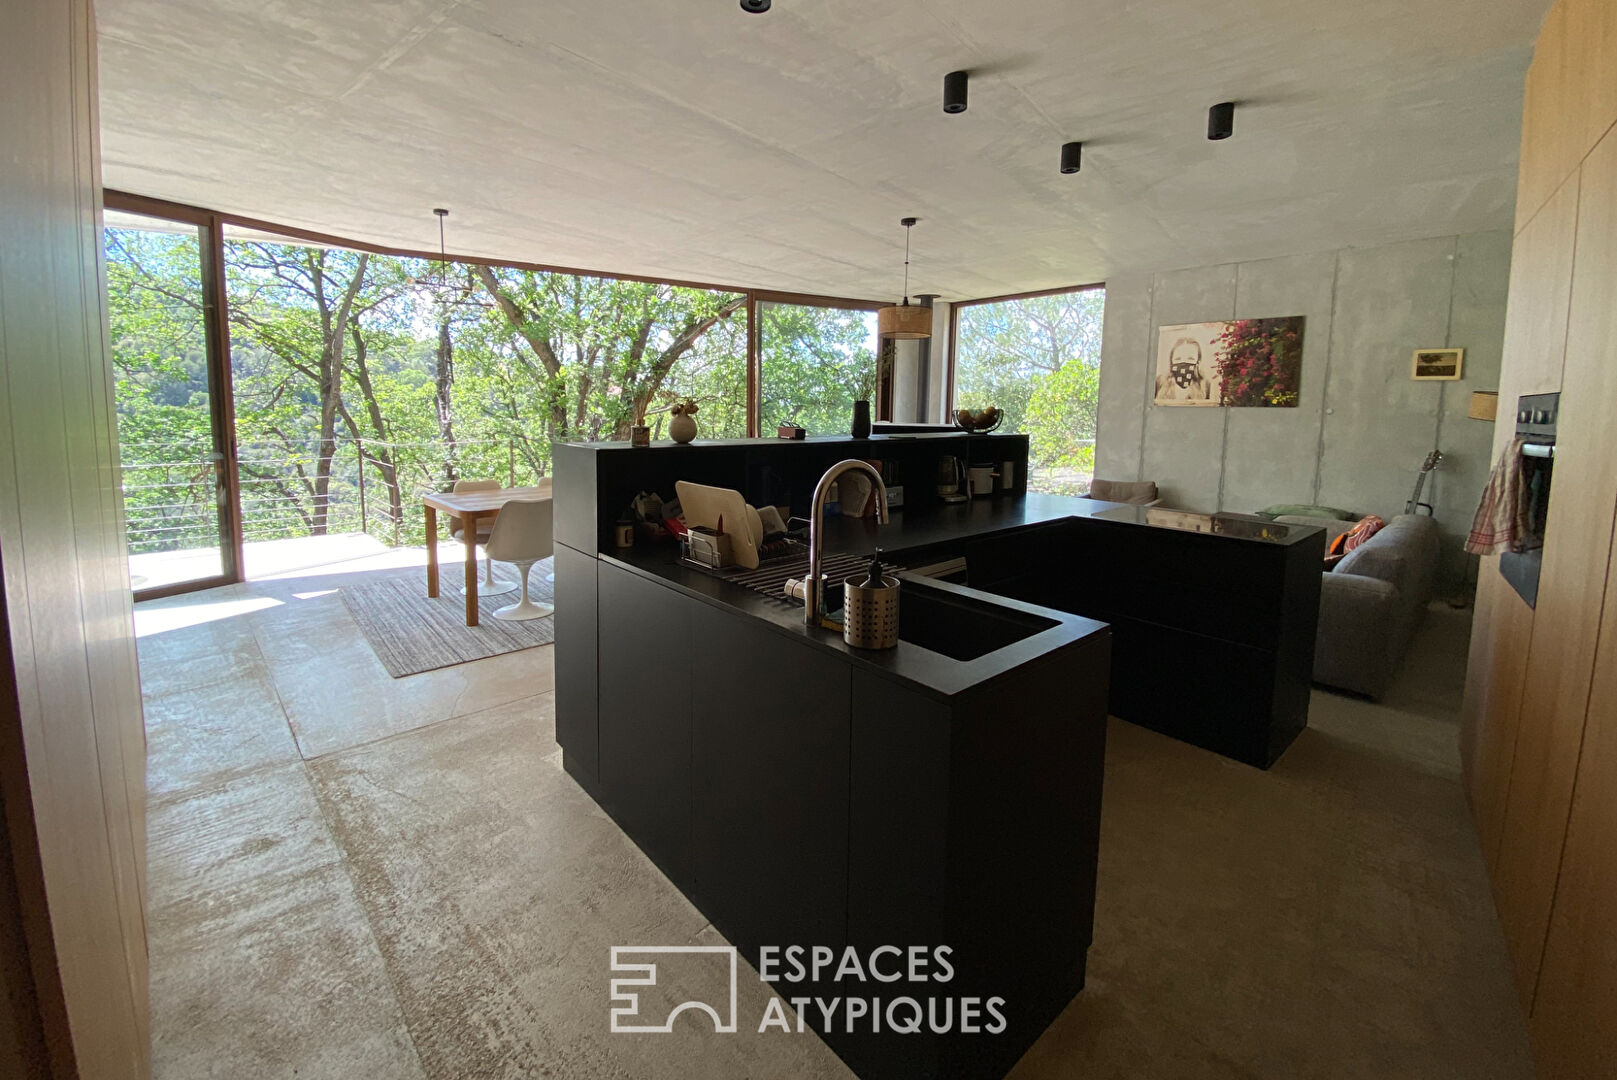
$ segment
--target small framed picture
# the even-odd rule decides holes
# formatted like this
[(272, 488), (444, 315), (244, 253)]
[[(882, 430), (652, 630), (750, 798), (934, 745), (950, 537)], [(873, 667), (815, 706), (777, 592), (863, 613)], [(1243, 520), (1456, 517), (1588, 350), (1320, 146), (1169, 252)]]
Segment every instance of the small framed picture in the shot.
[(1464, 349), (1452, 348), (1416, 350), (1413, 354), (1412, 363), (1412, 378), (1416, 380), (1436, 381), (1441, 380), (1453, 381), (1461, 379)]

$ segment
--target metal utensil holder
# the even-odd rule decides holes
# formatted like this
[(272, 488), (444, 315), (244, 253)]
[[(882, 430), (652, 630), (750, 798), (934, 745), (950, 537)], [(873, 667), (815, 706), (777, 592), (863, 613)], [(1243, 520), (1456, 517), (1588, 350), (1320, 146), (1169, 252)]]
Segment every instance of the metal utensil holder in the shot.
[(843, 628), (845, 641), (856, 648), (883, 649), (896, 647), (899, 639), (899, 579), (893, 576), (883, 575), (881, 587), (864, 587), (864, 575), (847, 578), (844, 584)]

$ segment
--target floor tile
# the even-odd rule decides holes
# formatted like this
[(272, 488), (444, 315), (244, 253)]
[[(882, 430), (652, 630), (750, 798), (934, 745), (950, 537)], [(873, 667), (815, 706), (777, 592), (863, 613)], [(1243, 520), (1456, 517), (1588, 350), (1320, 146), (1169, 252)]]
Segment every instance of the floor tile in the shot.
[[(140, 648), (150, 727), (150, 857), (153, 1041), (157, 1080), (219, 1075), (652, 1077), (847, 1077), (844, 1067), (812, 1036), (715, 1035), (692, 1028), (667, 1036), (612, 1036), (608, 1024), (608, 953), (613, 944), (723, 941), (562, 768), (554, 738), (553, 649), (547, 646), (398, 680), (388, 678), (333, 589), (383, 573), (421, 573), (380, 559), (326, 573), (304, 573), (152, 606)], [(1517, 1078), (1531, 1076), (1526, 1036), (1478, 847), (1457, 777), (1457, 712), (1468, 615), (1434, 608), (1395, 687), (1381, 703), (1315, 690), (1309, 727), (1270, 771), (1255, 770), (1118, 721), (1109, 730), (1096, 917), (1088, 985), (1014, 1069), (1013, 1078)], [(767, 988), (743, 972), (743, 1015), (757, 1015)]]
[(361, 1075), (409, 1080), (422, 1074), (369, 925), (354, 895), (352, 883), (314, 797), (302, 763), (255, 773), (185, 798), (151, 806), (148, 823), (150, 897), (148, 919), (154, 1078), (162, 1080), (240, 1076), (344, 1080)]
[(157, 801), (181, 792), (215, 784), (270, 766), (298, 762), (299, 754), (290, 727), (266, 673), (259, 671), (223, 681), (146, 697), (144, 703), (147, 744), (146, 780), (148, 797)]
[(141, 687), (144, 695), (157, 696), (228, 681), (261, 677), (267, 673), (257, 642), (243, 615), (137, 637)]
[[(548, 762), (551, 694), (457, 719), (322, 759), (309, 766), (397, 984), (411, 1033), (428, 1076), (516, 1075), (533, 1068), (564, 1076), (848, 1077), (845, 1067), (812, 1035), (719, 1034), (681, 1026), (665, 1038), (609, 1032), (609, 957), (612, 944), (689, 943), (700, 935), (707, 923), (578, 787)], [(764, 995), (755, 975), (742, 981), (748, 999)]]

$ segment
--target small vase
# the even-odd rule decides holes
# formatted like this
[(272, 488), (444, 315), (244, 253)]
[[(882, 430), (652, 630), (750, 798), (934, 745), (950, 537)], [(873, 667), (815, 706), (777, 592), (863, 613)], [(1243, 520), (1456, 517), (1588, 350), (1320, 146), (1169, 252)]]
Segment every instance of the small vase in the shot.
[(868, 400), (856, 400), (854, 404), (854, 413), (851, 434), (854, 438), (868, 438), (872, 430), (872, 425), (870, 413), (870, 404)]
[(691, 442), (696, 436), (698, 432), (696, 421), (690, 416), (682, 413), (671, 418), (669, 429), (669, 433), (672, 440), (677, 443), (684, 444)]

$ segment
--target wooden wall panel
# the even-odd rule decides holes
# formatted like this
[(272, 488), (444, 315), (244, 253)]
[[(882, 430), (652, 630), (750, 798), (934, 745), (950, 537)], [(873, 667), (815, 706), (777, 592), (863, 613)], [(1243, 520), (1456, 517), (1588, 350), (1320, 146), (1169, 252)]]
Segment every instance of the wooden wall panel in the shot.
[[(1527, 80), (1515, 252), (1500, 398), (1507, 407), (1519, 393), (1562, 390), (1557, 462), (1538, 608), (1530, 612), (1498, 578), (1494, 560), (1484, 560), (1468, 675), (1462, 742), (1470, 795), (1543, 1076), (1557, 1079), (1613, 1075), (1617, 1052), (1617, 583), (1613, 561), (1617, 495), (1617, 193), (1617, 0), (1561, 0), (1545, 19)], [(1511, 424), (1498, 424), (1495, 452), (1509, 439)]]
[(1610, 558), (1617, 493), (1617, 458), (1606, 438), (1617, 399), (1617, 366), (1604, 342), (1609, 339), (1613, 280), (1603, 272), (1616, 251), (1606, 250), (1617, 186), (1600, 177), (1590, 161), (1577, 184), (1564, 184), (1556, 199), (1575, 186), (1579, 192), (1574, 269), (1564, 331), (1555, 335), (1565, 343), (1554, 494), (1550, 506), (1538, 602), (1535, 614), (1495, 884), (1524, 1002), (1531, 1000), (1548, 925), (1583, 734), (1601, 615), (1601, 596)]
[(1568, 137), (1572, 149), (1568, 166), (1573, 167), (1590, 153), (1617, 121), (1617, 79), (1612, 72), (1617, 59), (1617, 4), (1610, 0), (1562, 0), (1566, 13), (1565, 34), (1567, 43), (1563, 51), (1562, 94), (1573, 120)]
[[(1617, 592), (1609, 566), (1606, 574), (1586, 580), (1606, 582), (1581, 749), (1531, 1025), (1545, 1076), (1594, 1077), (1617, 1062)], [(1588, 518), (1602, 518), (1609, 534), (1617, 502), (1617, 454), (1603, 436), (1617, 408), (1617, 316), (1617, 132), (1607, 135), (1583, 164), (1577, 269), (1567, 343), (1569, 376), (1580, 375), (1577, 398), (1563, 400), (1563, 416), (1573, 409), (1594, 435), (1586, 445), (1591, 463), (1569, 474), (1589, 496)], [(1560, 485), (1563, 465), (1581, 461), (1582, 453), (1557, 462), (1556, 483)]]
[[(49, 924), (44, 943), (29, 935), (37, 991), (60, 991), (71, 1052), (52, 1061), (58, 1076), (137, 1078), (150, 1074), (144, 915), (144, 744), (124, 549), (100, 255), (94, 32), (90, 0), (23, 0), (7, 6), (6, 33), (0, 36), (0, 140), (9, 158), (0, 175), (0, 511), (0, 565), (10, 646), (0, 657), (15, 675), (15, 709), (2, 710), (10, 752), (0, 771), (9, 816), (21, 797), (32, 810), (32, 830), (22, 834), (36, 855)], [(54, 963), (38, 961), (53, 949)]]
[[(1481, 559), (1464, 705), (1466, 764), (1471, 799), (1484, 852), (1491, 869), (1495, 869), (1505, 818), (1534, 613), (1499, 576), (1497, 556)], [(1500, 389), (1503, 416), (1508, 417), (1519, 395), (1558, 391), (1562, 385), (1566, 321), (1569, 306), (1578, 205), (1578, 187), (1575, 176), (1560, 185), (1548, 202), (1521, 228), (1513, 251)], [(1513, 424), (1503, 417), (1495, 426), (1492, 457), (1496, 460), (1513, 439)]]
[(1477, 589), (1464, 712), (1471, 720), (1463, 732), (1463, 758), (1482, 851), (1490, 872), (1496, 870), (1507, 805), (1510, 772), (1514, 758), (1523, 688), (1534, 613), (1498, 573), (1498, 558), (1483, 559)]
[(1576, 165), (1578, 158), (1570, 150), (1564, 93), (1566, 3), (1557, 3), (1548, 13), (1542, 25), (1525, 81), (1521, 145), (1515, 227), (1518, 232), (1535, 214)]
[(1517, 230), (1532, 217), (1571, 173), (1617, 119), (1617, 81), (1609, 73), (1617, 47), (1617, 6), (1610, 0), (1561, 0), (1545, 18), (1526, 79), (1517, 208)]
[(1576, 172), (1563, 180), (1540, 210), (1519, 230), (1513, 251), (1501, 377), (1501, 414), (1495, 430), (1495, 451), (1509, 443), (1513, 433), (1510, 411), (1518, 395), (1558, 391), (1562, 386), (1567, 314), (1570, 302), (1579, 191)]

